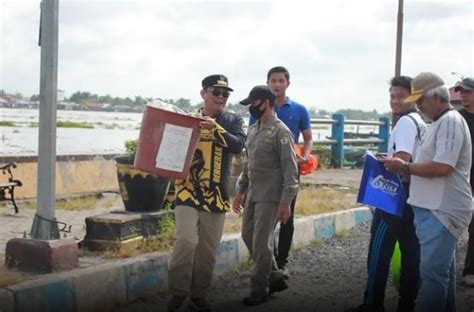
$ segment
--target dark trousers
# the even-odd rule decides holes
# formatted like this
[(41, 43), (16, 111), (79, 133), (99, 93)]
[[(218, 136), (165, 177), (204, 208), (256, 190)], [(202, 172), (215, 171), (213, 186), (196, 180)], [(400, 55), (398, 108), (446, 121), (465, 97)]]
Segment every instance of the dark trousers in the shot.
[(291, 203), (290, 207), (291, 211), (291, 215), (286, 224), (280, 224), (279, 238), (277, 247), (275, 243), (274, 253), (276, 262), (279, 268), (283, 267), (287, 264), (288, 260), (289, 252), (291, 247), (294, 231), (294, 213), (296, 201), (296, 194)]
[(384, 212), (378, 209), (375, 210), (372, 222), (371, 231), (371, 236), (367, 261), (368, 271), (368, 276), (367, 283), (364, 295), (364, 303), (369, 307), (369, 311), (383, 311), (384, 305), (385, 289), (389, 273), (390, 264), (395, 244), (398, 239), (401, 252), (401, 271), (400, 278), (398, 311), (413, 311), (416, 298), (418, 294), (419, 276), (420, 248), (413, 221), (414, 217), (411, 205), (406, 205), (404, 212), (401, 218)]
[(474, 216), (473, 216), (470, 223), (468, 231), (469, 232), (468, 245), (463, 273), (463, 276), (468, 275), (474, 275)]

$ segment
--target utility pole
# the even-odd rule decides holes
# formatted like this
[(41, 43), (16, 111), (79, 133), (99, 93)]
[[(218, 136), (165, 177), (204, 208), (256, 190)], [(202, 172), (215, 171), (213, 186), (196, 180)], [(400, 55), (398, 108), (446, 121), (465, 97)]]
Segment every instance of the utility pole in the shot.
[[(403, 0), (399, 0), (398, 3), (397, 27), (396, 41), (396, 45), (395, 68), (395, 77), (397, 77), (401, 75), (401, 64), (402, 48), (403, 26)], [(398, 120), (398, 116), (392, 113), (392, 128), (393, 128)]]
[(396, 46), (396, 50), (395, 71), (395, 76), (400, 76), (401, 72), (401, 64), (402, 48), (403, 26), (403, 0), (399, 0), (398, 2), (398, 6), (397, 27)]
[(48, 240), (60, 238), (58, 227), (55, 217), (55, 197), (56, 147), (57, 86), (58, 46), (58, 22), (59, 0), (43, 0), (41, 4), (40, 33), (39, 44), (41, 48), (40, 91), (39, 129), (38, 160), (37, 195), (37, 211), (34, 218), (31, 231), (32, 238)]
[(40, 30), (39, 43), (41, 47), (40, 98), (39, 132), (38, 151), (37, 205), (37, 210), (33, 222), (31, 232), (31, 238), (13, 238), (7, 242), (5, 256), (5, 263), (7, 267), (28, 271), (49, 273), (56, 271), (71, 269), (79, 265), (78, 245), (73, 238), (60, 238), (58, 226), (55, 216), (55, 183), (56, 149), (56, 119), (58, 44), (58, 22), (59, 0), (42, 0), (41, 5)]

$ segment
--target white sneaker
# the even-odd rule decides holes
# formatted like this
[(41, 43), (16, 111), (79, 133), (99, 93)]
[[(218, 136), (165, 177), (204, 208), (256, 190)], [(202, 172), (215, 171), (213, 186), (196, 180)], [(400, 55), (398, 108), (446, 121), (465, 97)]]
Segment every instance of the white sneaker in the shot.
[(465, 286), (470, 287), (474, 287), (474, 275), (465, 275), (463, 279), (464, 281)]

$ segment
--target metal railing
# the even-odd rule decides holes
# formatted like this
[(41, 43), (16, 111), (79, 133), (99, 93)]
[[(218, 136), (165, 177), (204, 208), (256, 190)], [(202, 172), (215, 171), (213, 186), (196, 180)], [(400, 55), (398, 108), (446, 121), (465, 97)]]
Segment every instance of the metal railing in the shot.
[[(312, 130), (315, 125), (331, 125), (331, 137), (324, 139), (314, 139), (313, 144), (331, 145), (331, 156), (333, 163), (336, 168), (340, 168), (342, 166), (344, 157), (344, 145), (365, 145), (372, 144), (377, 145), (379, 153), (380, 152), (386, 153), (388, 149), (388, 142), (390, 130), (390, 122), (389, 118), (385, 117), (380, 118), (379, 121), (346, 120), (344, 115), (340, 114), (333, 114), (331, 119), (311, 119)], [(374, 138), (345, 138), (344, 131), (346, 125), (378, 126), (378, 134), (374, 134)]]

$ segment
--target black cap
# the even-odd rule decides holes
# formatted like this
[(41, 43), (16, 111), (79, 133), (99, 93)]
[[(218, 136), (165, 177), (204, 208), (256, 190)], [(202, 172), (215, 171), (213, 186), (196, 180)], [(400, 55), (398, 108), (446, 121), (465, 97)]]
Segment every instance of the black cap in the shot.
[(265, 85), (258, 85), (260, 86), (255, 86), (250, 92), (248, 97), (240, 102), (240, 104), (244, 105), (248, 105), (252, 103), (253, 101), (258, 100), (264, 100), (268, 99), (271, 103), (272, 102), (276, 99), (276, 95), (274, 91), (272, 89)]
[(461, 90), (459, 89), (462, 89), (467, 91), (471, 91), (474, 90), (474, 79), (472, 78), (464, 78), (460, 83), (456, 84), (455, 88), (454, 89), (456, 92)]
[(234, 90), (228, 86), (228, 79), (226, 76), (219, 74), (214, 74), (216, 75), (212, 75), (208, 76), (202, 80), (202, 86), (203, 90), (209, 87), (220, 87), (226, 89), (230, 91)]

